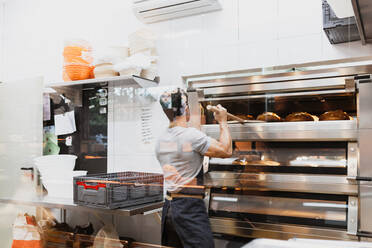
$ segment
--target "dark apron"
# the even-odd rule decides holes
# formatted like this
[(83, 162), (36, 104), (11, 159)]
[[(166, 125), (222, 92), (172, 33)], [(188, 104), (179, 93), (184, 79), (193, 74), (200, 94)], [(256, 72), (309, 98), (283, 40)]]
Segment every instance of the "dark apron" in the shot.
[[(184, 197), (186, 198), (175, 198), (171, 201), (165, 200), (162, 215), (162, 245), (180, 248), (214, 248), (214, 244), (213, 237), (205, 204), (205, 202), (201, 199)], [(202, 170), (197, 177), (199, 183), (203, 176)]]

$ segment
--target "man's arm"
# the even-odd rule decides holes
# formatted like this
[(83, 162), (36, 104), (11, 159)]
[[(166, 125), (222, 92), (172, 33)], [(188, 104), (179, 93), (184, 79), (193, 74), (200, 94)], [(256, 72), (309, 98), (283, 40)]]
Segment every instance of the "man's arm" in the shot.
[(225, 108), (218, 104), (217, 109), (214, 113), (214, 115), (215, 119), (219, 122), (220, 130), (220, 137), (218, 141), (212, 138), (211, 139), (211, 143), (206, 153), (204, 154), (205, 156), (223, 158), (227, 158), (232, 156), (232, 142), (230, 132), (227, 123), (227, 112)]

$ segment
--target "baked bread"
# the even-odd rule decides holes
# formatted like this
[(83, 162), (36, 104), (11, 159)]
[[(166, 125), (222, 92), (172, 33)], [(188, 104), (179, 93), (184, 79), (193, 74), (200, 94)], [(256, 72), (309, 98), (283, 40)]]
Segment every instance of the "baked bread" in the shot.
[(251, 161), (247, 160), (242, 160), (238, 159), (234, 161), (233, 160), (233, 165), (239, 165), (246, 166), (244, 165), (259, 166), (279, 166), (280, 164), (280, 163), (275, 161), (269, 160), (255, 160)]
[(285, 118), (286, 123), (287, 122), (291, 122), (308, 121), (315, 121), (314, 117), (310, 114), (305, 112), (298, 112), (290, 114)]
[(281, 117), (276, 114), (272, 112), (266, 112), (262, 114), (257, 117), (257, 120), (261, 121), (270, 122), (278, 122), (282, 121)]
[(314, 121), (319, 121), (319, 117), (315, 115), (312, 115), (312, 116), (314, 119)]
[(238, 117), (244, 120), (254, 120), (254, 117), (252, 115), (238, 114), (240, 115), (235, 115)]
[(322, 114), (319, 118), (320, 121), (324, 121), (339, 120), (349, 120), (351, 119), (349, 115), (345, 112), (341, 110), (337, 110), (333, 111), (329, 111)]

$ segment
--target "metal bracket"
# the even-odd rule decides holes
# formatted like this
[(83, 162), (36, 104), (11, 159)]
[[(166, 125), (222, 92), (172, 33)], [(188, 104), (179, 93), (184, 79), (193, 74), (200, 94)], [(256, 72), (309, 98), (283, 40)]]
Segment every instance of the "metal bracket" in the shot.
[(347, 159), (347, 179), (352, 180), (356, 180), (356, 179), (358, 175), (358, 143), (356, 142), (349, 142), (348, 145)]
[(347, 233), (350, 235), (356, 235), (358, 231), (358, 199), (357, 197), (349, 196), (348, 201), (348, 208), (347, 227)]
[(205, 196), (204, 201), (206, 206), (207, 212), (208, 214), (209, 210), (210, 200), (211, 188), (210, 190), (209, 188), (205, 190)]
[(67, 219), (67, 216), (66, 209), (61, 208), (60, 211), (60, 222), (62, 223), (66, 223)]
[(356, 83), (354, 79), (355, 78), (346, 78), (345, 81), (345, 90), (348, 92), (354, 92), (356, 88)]

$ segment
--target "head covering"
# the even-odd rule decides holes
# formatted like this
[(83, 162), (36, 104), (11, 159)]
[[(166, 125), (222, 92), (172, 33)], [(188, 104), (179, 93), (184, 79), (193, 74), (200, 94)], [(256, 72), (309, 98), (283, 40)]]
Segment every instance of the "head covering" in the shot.
[(178, 116), (182, 116), (184, 115), (186, 110), (186, 106), (188, 105), (188, 100), (187, 95), (185, 91), (179, 88), (177, 90), (167, 91), (163, 93), (160, 97), (160, 103), (164, 111), (168, 117), (171, 122), (174, 118)]

